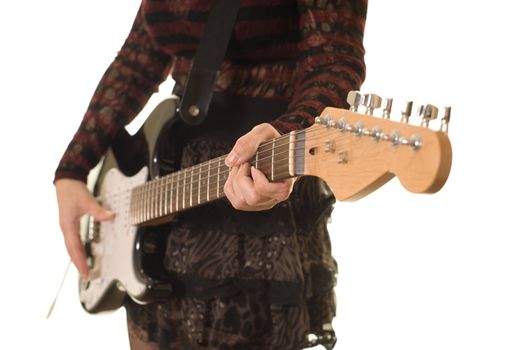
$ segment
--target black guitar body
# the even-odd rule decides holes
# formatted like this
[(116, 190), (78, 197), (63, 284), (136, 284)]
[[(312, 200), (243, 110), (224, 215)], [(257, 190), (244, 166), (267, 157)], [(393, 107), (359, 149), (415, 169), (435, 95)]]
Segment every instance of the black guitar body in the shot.
[[(102, 195), (102, 185), (107, 173), (112, 169), (117, 169), (125, 176), (132, 177), (146, 167), (148, 169), (146, 181), (179, 170), (183, 147), (186, 142), (184, 135), (188, 135), (187, 129), (191, 127), (184, 123), (177, 113), (179, 100), (174, 95), (160, 103), (148, 117), (144, 124), (135, 134), (131, 136), (124, 128), (118, 135), (103, 159), (97, 178), (91, 189), (95, 197)], [(134, 243), (132, 245), (132, 265), (127, 268), (134, 270), (135, 278), (143, 284), (140, 294), (132, 295), (122, 285), (121, 281), (116, 280), (104, 287), (104, 291), (97, 301), (89, 303), (82, 299), (82, 294), (92, 288), (91, 282), (80, 281), (79, 286), (81, 297), (81, 303), (86, 310), (91, 313), (114, 310), (121, 306), (128, 295), (137, 303), (146, 303), (168, 297), (172, 292), (172, 287), (163, 266), (163, 258), (166, 247), (166, 239), (170, 229), (170, 224), (160, 222), (153, 225), (136, 227)], [(87, 259), (90, 266), (94, 268), (96, 258), (93, 253), (93, 244), (100, 240), (99, 224), (91, 220), (84, 234), (84, 243)]]
[(130, 193), (132, 189), (149, 181), (177, 171), (181, 169), (183, 150), (188, 141), (204, 135), (215, 135), (226, 147), (233, 144), (237, 138), (249, 131), (254, 125), (271, 120), (284, 111), (286, 103), (269, 103), (262, 100), (243, 97), (233, 97), (216, 93), (209, 111), (209, 115), (203, 124), (193, 126), (184, 122), (178, 113), (179, 99), (175, 96), (166, 99), (158, 105), (148, 117), (143, 126), (132, 136), (124, 128), (112, 144), (105, 156), (92, 191), (101, 203), (117, 213), (115, 222), (109, 224), (91, 221), (84, 235), (85, 249), (91, 270), (90, 281), (84, 282), (80, 281), (80, 299), (83, 306), (88, 312), (94, 313), (107, 310), (113, 310), (121, 306), (127, 296), (138, 303), (146, 303), (168, 297), (172, 292), (172, 285), (163, 265), (163, 259), (166, 248), (166, 241), (173, 217), (166, 217), (137, 226), (130, 225), (129, 211), (130, 203), (111, 202), (108, 198), (122, 197), (122, 193)]

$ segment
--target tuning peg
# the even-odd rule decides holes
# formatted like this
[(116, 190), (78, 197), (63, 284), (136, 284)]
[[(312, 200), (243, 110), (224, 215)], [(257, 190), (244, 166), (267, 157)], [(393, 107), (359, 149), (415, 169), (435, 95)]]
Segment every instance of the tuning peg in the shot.
[(346, 131), (346, 128), (348, 124), (347, 120), (343, 117), (339, 119), (335, 127), (341, 131), (343, 132)]
[(320, 117), (319, 121), (319, 125), (320, 124), (326, 128), (329, 128), (334, 126), (335, 122), (333, 118), (330, 114), (326, 114), (326, 116)]
[(362, 97), (359, 91), (358, 91), (352, 90), (354, 91), (350, 91), (347, 96), (347, 102), (350, 106), (350, 111), (356, 112), (361, 102), (361, 97)]
[(426, 127), (428, 127), (430, 121), (436, 119), (438, 114), (438, 108), (430, 104), (428, 104), (424, 106), (423, 105), (419, 106), (418, 111), (418, 115), (422, 117), (421, 126)]
[(451, 112), (451, 108), (450, 106), (446, 106), (445, 108), (444, 106), (444, 115), (441, 120), (441, 125), (440, 130), (445, 133), (448, 133), (448, 127), (450, 119)]
[(367, 94), (363, 95), (362, 103), (360, 103), (366, 107), (366, 114), (371, 115), (373, 114), (374, 109), (375, 109), (381, 106), (381, 104), (382, 100), (380, 96), (373, 94)]
[(404, 123), (408, 123), (412, 112), (413, 103), (412, 101), (408, 101), (405, 103), (405, 107), (403, 111), (401, 112), (402, 116), (401, 122)]
[(391, 112), (392, 108), (393, 100), (392, 98), (386, 98), (385, 106), (383, 109), (382, 117), (385, 119), (390, 119)]

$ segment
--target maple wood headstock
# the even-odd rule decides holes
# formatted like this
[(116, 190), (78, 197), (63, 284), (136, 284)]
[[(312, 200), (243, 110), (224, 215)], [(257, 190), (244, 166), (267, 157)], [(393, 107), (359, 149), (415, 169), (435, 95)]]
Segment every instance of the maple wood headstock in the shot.
[[(316, 120), (316, 124), (305, 130), (305, 174), (318, 176), (325, 180), (339, 200), (356, 200), (378, 188), (394, 177), (399, 178), (400, 182), (408, 191), (416, 193), (434, 193), (440, 190), (447, 180), (451, 168), (452, 154), (451, 146), (447, 133), (450, 116), (450, 108), (446, 107), (439, 131), (429, 128), (430, 121), (437, 118), (438, 109), (428, 104), (419, 108), (418, 113), (422, 118), (419, 126), (408, 124), (412, 104), (408, 104), (403, 114), (402, 122), (397, 122), (390, 119), (391, 99), (387, 100), (382, 117), (373, 116), (373, 110), (381, 105), (381, 98), (375, 95), (363, 95), (353, 91), (349, 95), (350, 110), (327, 107)], [(357, 112), (359, 104), (366, 107), (365, 115)]]

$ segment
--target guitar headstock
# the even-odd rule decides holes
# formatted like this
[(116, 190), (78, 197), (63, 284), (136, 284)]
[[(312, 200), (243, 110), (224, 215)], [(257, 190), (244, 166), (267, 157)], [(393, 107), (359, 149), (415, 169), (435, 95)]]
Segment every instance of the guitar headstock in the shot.
[[(409, 191), (415, 193), (434, 193), (440, 190), (447, 180), (451, 168), (452, 154), (451, 144), (447, 135), (451, 107), (445, 107), (440, 127), (437, 131), (431, 128), (431, 121), (438, 118), (438, 109), (431, 105), (420, 106), (417, 110), (420, 125), (414, 125), (411, 118), (412, 102), (408, 102), (405, 106), (400, 121), (391, 120), (392, 99), (387, 99), (384, 104), (379, 96), (371, 94), (362, 95), (355, 90), (348, 94), (350, 110), (327, 107), (316, 120), (316, 124), (305, 130), (305, 160), (304, 171), (305, 175), (315, 175), (326, 181), (338, 200), (356, 200), (375, 190), (394, 177), (398, 177), (402, 185)], [(373, 116), (374, 109), (380, 108), (383, 104), (382, 117)], [(363, 107), (367, 110), (362, 115), (358, 110)]]

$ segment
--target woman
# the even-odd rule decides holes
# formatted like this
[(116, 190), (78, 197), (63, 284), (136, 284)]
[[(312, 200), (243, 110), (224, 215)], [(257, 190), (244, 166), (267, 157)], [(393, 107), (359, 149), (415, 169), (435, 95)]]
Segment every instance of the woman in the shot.
[[(209, 115), (203, 127), (186, 129), (180, 167), (185, 167), (228, 153), (226, 164), (232, 168), (223, 190), (229, 202), (218, 201), (181, 214), (171, 226), (162, 263), (172, 282), (186, 292), (175, 293), (168, 299), (140, 305), (128, 300), (126, 304), (131, 349), (300, 349), (315, 343), (308, 340), (311, 334), (329, 349), (336, 342), (331, 324), (335, 311), (334, 292), (336, 264), (332, 256), (326, 224), (332, 207), (333, 198), (322, 182), (314, 178), (269, 182), (264, 174), (247, 163), (261, 142), (291, 131), (309, 126), (325, 106), (343, 107), (347, 92), (360, 87), (365, 73), (363, 39), (367, 0), (278, 1), (242, 0), (225, 59), (217, 81)], [(135, 117), (161, 82), (171, 73), (176, 83), (176, 92), (182, 93), (212, 1), (143, 0), (131, 30), (122, 48), (101, 79), (79, 128), (63, 156), (55, 173), (55, 182), (61, 225), (67, 250), (82, 277), (87, 279), (89, 272), (79, 234), (79, 220), (82, 215), (89, 214), (99, 221), (111, 220), (114, 214), (99, 205), (85, 186), (87, 175), (117, 138), (123, 127)], [(238, 111), (227, 123), (222, 120), (233, 110)]]

